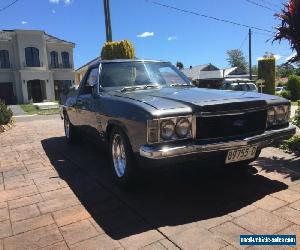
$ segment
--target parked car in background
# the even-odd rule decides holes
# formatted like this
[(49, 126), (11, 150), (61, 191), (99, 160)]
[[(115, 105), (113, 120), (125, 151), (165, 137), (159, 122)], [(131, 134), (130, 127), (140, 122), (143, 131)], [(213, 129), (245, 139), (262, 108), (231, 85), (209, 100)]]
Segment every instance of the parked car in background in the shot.
[(223, 165), (231, 165), (235, 163), (248, 164), (256, 159), (263, 148), (271, 145), (276, 141), (291, 137), (296, 132), (296, 127), (289, 124), (290, 112), (290, 102), (281, 97), (248, 92), (239, 92), (197, 88), (175, 67), (171, 63), (163, 61), (137, 60), (111, 60), (109, 61), (99, 61), (90, 66), (77, 91), (70, 94), (62, 108), (66, 138), (69, 143), (74, 143), (83, 134), (97, 141), (104, 142), (108, 149), (111, 168), (118, 184), (126, 186), (132, 183), (141, 168), (152, 168), (173, 162), (188, 161), (192, 159), (213, 161)]
[(223, 90), (243, 91), (252, 92), (258, 92), (258, 89), (255, 83), (250, 81), (248, 81), (244, 79), (240, 79), (240, 80), (235, 79), (233, 80), (226, 80), (221, 88)]
[(276, 94), (278, 94), (282, 93), (282, 92), (287, 90), (287, 87), (285, 86), (277, 86), (275, 89)]

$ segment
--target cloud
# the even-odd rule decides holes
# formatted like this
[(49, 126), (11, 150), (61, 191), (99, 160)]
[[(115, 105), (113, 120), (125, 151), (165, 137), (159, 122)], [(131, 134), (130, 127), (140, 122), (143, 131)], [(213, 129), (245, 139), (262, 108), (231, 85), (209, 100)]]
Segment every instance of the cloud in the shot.
[(28, 24), (28, 22), (26, 21), (22, 21), (21, 24), (24, 25)]
[(54, 9), (52, 9), (52, 13), (55, 14), (56, 14), (56, 10)]
[(276, 60), (278, 60), (282, 58), (282, 56), (280, 55), (275, 54), (274, 56)]
[(168, 36), (168, 41), (177, 40), (177, 37), (175, 36), (170, 36), (169, 38)]
[(145, 32), (136, 36), (140, 38), (145, 38), (154, 36), (154, 32)]
[(58, 4), (62, 2), (66, 4), (67, 5), (71, 4), (73, 0), (49, 0), (50, 3)]
[(295, 53), (285, 58), (285, 62), (289, 61), (291, 59), (297, 55), (297, 53)]

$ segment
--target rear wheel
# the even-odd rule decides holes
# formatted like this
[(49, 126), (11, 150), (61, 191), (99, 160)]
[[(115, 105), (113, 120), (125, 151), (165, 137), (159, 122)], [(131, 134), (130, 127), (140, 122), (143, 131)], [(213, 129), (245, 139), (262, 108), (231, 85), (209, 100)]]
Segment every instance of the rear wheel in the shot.
[(116, 127), (111, 130), (109, 141), (110, 164), (115, 179), (118, 185), (124, 188), (131, 187), (135, 180), (136, 174), (136, 167), (131, 146), (129, 140), (124, 132), (120, 129)]
[(73, 144), (77, 142), (78, 140), (78, 132), (75, 127), (70, 121), (68, 116), (66, 113), (64, 116), (64, 127), (66, 139), (69, 144)]

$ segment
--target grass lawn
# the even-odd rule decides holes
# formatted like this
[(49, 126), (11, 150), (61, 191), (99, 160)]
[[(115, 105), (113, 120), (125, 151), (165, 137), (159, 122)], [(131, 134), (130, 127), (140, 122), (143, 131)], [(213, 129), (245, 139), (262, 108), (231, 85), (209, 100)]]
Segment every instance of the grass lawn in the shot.
[(59, 113), (59, 109), (42, 110), (40, 110), (32, 104), (24, 104), (20, 105), (23, 110), (28, 114), (31, 115), (35, 114), (42, 115), (48, 115), (57, 114)]

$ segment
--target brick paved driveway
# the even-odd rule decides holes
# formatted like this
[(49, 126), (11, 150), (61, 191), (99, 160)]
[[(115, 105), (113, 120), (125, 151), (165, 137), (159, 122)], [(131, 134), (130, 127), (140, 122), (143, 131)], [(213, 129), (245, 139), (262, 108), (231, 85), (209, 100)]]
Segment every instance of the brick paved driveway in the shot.
[(239, 234), (280, 233), (296, 233), (300, 241), (300, 184), (299, 177), (300, 160), (275, 149), (266, 149), (258, 162), (244, 170), (235, 169), (215, 170), (208, 166), (194, 167), (195, 163), (183, 166), (176, 166), (153, 173), (149, 173), (135, 192), (129, 193), (120, 191), (112, 182), (110, 173), (107, 167), (107, 160), (101, 151), (91, 144), (86, 142), (79, 146), (68, 146), (64, 141), (62, 121), (57, 118), (19, 122), (15, 128), (0, 136), (0, 249), (85, 249), (226, 249), (239, 248)]

